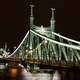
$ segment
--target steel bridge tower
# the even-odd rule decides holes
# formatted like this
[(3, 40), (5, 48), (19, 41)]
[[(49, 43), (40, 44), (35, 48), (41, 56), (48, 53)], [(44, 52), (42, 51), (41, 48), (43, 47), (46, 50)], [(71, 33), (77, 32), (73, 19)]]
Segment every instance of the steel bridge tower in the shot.
[(26, 63), (40, 65), (44, 65), (53, 66), (51, 67), (56, 66), (63, 67), (67, 67), (71, 68), (72, 66), (76, 66), (80, 67), (80, 42), (66, 37), (59, 34), (55, 32), (55, 26), (54, 11), (56, 9), (52, 8), (51, 7), (52, 14), (50, 22), (50, 26), (46, 27), (42, 26), (44, 25), (38, 26), (34, 25), (34, 20), (33, 11), (34, 5), (30, 5), (31, 11), (30, 20), (30, 24), (29, 26), (30, 28), (22, 41), (13, 53), (7, 56), (6, 58), (18, 59), (22, 60), (26, 60)]

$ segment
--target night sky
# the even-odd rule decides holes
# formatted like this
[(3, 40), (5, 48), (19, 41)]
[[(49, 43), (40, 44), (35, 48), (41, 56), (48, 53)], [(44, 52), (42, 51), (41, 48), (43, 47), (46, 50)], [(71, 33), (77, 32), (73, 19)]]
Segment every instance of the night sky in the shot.
[(79, 0), (78, 1), (72, 0), (23, 0), (25, 1), (19, 0), (4, 0), (6, 1), (2, 0), (4, 1), (0, 1), (0, 47), (4, 47), (5, 42), (9, 43), (8, 44), (8, 48), (11, 48), (15, 46), (18, 46), (22, 39), (23, 39), (29, 28), (28, 25), (29, 25), (28, 21), (29, 22), (30, 9), (29, 4), (33, 4), (35, 5), (34, 10), (34, 15), (35, 19), (34, 23), (37, 25), (39, 25), (43, 24), (45, 26), (49, 26), (50, 22), (51, 12), (50, 8), (53, 7), (56, 9), (55, 12), (56, 28), (56, 32), (57, 32), (65, 36), (73, 39), (78, 40), (80, 41), (80, 4)]

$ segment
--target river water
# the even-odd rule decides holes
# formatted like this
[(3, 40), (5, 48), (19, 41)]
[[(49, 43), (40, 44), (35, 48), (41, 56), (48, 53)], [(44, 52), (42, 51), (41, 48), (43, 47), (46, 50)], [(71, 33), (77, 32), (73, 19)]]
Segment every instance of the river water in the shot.
[[(18, 72), (18, 74), (20, 74), (20, 76), (16, 77), (13, 78), (11, 77), (11, 74), (9, 74), (10, 73), (10, 70), (12, 71), (12, 75), (14, 75), (14, 77), (17, 71), (17, 69), (14, 68), (12, 69), (10, 68), (8, 69), (6, 72), (4, 71), (4, 73), (1, 75), (1, 73), (0, 73), (0, 80), (80, 80), (80, 70), (79, 71), (58, 71), (58, 70), (54, 70), (54, 71), (52, 71), (50, 74), (49, 72), (45, 72), (43, 70), (40, 70), (40, 72), (31, 72), (22, 66), (22, 65), (19, 66), (22, 67), (21, 69), (21, 71), (20, 71), (21, 73)], [(10, 70), (9, 69), (10, 69)], [(9, 74), (9, 75), (8, 75)]]

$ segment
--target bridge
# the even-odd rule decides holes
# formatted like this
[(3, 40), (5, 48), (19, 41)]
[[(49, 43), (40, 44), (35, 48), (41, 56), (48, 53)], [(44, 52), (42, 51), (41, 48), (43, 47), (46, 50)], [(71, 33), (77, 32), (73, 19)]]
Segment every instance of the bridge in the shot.
[(54, 66), (59, 67), (70, 68), (75, 66), (76, 67), (80, 67), (80, 42), (66, 37), (61, 35), (58, 33), (56, 33), (55, 28), (55, 24), (54, 13), (55, 9), (53, 8), (51, 8), (52, 14), (50, 22), (50, 26), (46, 27), (42, 26), (44, 25), (38, 26), (34, 25), (34, 21), (33, 10), (34, 6), (32, 5), (30, 5), (31, 9), (30, 22), (29, 28), (30, 26), (30, 28), (25, 36), (22, 41), (12, 54), (9, 54), (9, 55), (5, 57), (5, 59), (10, 61), (12, 59), (14, 61), (26, 60), (26, 63), (30, 64), (41, 65), (45, 65), (49, 66), (53, 68)]

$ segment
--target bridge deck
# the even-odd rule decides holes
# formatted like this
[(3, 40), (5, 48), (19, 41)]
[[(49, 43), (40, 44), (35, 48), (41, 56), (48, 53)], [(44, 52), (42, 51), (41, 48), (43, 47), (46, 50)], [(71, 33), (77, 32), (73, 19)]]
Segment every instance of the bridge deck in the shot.
[[(58, 69), (59, 69), (59, 68), (64, 70), (65, 68), (65, 70), (68, 69), (70, 70), (73, 69), (75, 70), (76, 69), (80, 70), (80, 64), (78, 63), (67, 62), (61, 61), (62, 62), (56, 61), (55, 61), (52, 63), (49, 62), (44, 60), (39, 60), (31, 59), (27, 59), (26, 61), (25, 59), (25, 64), (29, 63), (30, 64), (37, 64), (42, 67), (45, 68), (50, 68), (55, 69), (53, 68)], [(21, 61), (20, 59), (16, 59), (8, 58), (6, 59), (5, 57), (4, 59), (0, 59), (1, 62), (4, 63), (9, 63), (13, 62), (17, 64), (22, 62)]]

